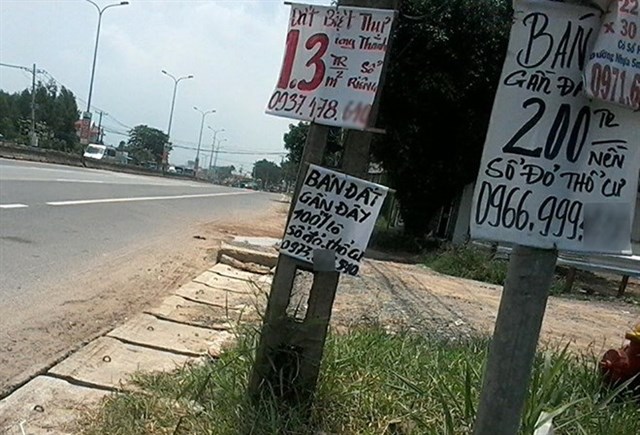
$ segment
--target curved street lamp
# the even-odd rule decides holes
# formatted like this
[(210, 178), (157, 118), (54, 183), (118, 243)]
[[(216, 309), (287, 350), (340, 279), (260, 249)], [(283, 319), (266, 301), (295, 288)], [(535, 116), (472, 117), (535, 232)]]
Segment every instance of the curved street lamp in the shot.
[(184, 76), (177, 78), (170, 73), (165, 70), (160, 71), (165, 75), (171, 78), (174, 82), (173, 94), (168, 125), (167, 134), (170, 138), (172, 124), (172, 120), (174, 111), (176, 96), (178, 83), (183, 80), (195, 78), (193, 75)]
[(127, 1), (122, 1), (118, 3), (110, 4), (102, 8), (99, 7), (94, 1), (90, 0), (85, 0), (92, 4), (97, 10), (99, 15), (98, 18), (98, 24), (97, 28), (93, 59), (91, 75), (88, 98), (87, 103), (87, 112), (91, 113), (90, 112), (93, 85), (94, 81), (98, 47), (101, 26), (102, 14), (108, 9), (114, 7), (127, 5), (130, 3)]
[(201, 145), (204, 123), (206, 115), (217, 112), (215, 111), (217, 110), (213, 109), (207, 111), (203, 111), (198, 108), (194, 105), (194, 110), (198, 111), (202, 116), (199, 136), (199, 140), (198, 144), (196, 157), (195, 160), (194, 173), (198, 174), (197, 173), (199, 166), (199, 157)]

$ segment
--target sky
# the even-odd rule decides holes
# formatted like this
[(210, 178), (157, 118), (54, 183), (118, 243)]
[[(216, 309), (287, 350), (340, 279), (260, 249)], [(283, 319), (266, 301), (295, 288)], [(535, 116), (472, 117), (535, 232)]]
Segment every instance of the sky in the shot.
[[(106, 130), (105, 143), (117, 145), (131, 127), (142, 124), (167, 131), (174, 82), (160, 71), (165, 70), (177, 77), (192, 74), (195, 78), (179, 82), (170, 138), (176, 147), (170, 154), (171, 164), (182, 164), (195, 159), (202, 117), (193, 107), (206, 111), (214, 108), (217, 112), (206, 116), (202, 138), (201, 165), (208, 164), (213, 136), (213, 129), (225, 129), (216, 136), (223, 140), (217, 166), (232, 165), (250, 172), (253, 162), (265, 158), (279, 163), (284, 152), (283, 135), (294, 121), (264, 114), (264, 109), (277, 81), (283, 54), (289, 8), (281, 0), (131, 0), (129, 5), (109, 8), (103, 14), (92, 100), (95, 121), (96, 109), (106, 112), (102, 123)], [(80, 111), (86, 109), (98, 17), (96, 8), (85, 0), (0, 0), (0, 63), (31, 67), (33, 63), (46, 72), (37, 76), (45, 82), (51, 77), (75, 93)], [(30, 86), (31, 78), (27, 72), (0, 66), (0, 90), (17, 93)], [(114, 0), (94, 0), (100, 7), (119, 2)], [(329, 0), (307, 0), (306, 3), (329, 4)]]

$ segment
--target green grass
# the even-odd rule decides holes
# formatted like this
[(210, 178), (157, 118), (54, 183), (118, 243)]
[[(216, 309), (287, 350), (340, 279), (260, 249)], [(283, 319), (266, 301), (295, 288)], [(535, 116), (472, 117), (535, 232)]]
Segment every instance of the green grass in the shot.
[[(475, 414), (488, 342), (484, 339), (453, 341), (412, 333), (390, 334), (374, 326), (356, 330), (347, 335), (331, 337), (327, 343), (317, 395), (309, 421), (305, 423), (299, 410), (284, 410), (272, 398), (266, 398), (255, 408), (246, 401), (245, 391), (256, 340), (255, 334), (249, 333), (240, 337), (239, 345), (217, 361), (198, 366), (184, 368), (172, 374), (139, 375), (134, 379), (142, 391), (113, 395), (105, 402), (98, 415), (88, 416), (82, 427), (84, 434), (218, 434), (222, 435), (253, 434), (314, 434), (318, 431), (334, 434), (469, 434)], [(531, 434), (541, 412), (559, 412), (554, 421), (558, 434), (581, 435), (634, 435), (640, 433), (640, 421), (637, 403), (619, 399), (601, 389), (593, 358), (573, 356), (562, 350), (552, 350), (538, 355), (524, 419), (523, 434)]]
[(499, 285), (503, 285), (506, 278), (508, 262), (503, 259), (496, 258), (486, 249), (469, 245), (461, 246), (449, 246), (434, 252), (426, 254), (424, 260), (424, 264), (436, 271), (444, 274), (491, 283)]

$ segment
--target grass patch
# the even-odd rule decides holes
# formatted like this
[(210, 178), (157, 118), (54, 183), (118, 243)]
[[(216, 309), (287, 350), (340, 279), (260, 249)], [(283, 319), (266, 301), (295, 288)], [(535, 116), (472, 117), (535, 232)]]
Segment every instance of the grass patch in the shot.
[(434, 270), (441, 273), (454, 276), (486, 282), (502, 286), (507, 274), (508, 261), (507, 260), (494, 257), (490, 251), (471, 245), (465, 245), (463, 246), (449, 246), (435, 252), (426, 254), (424, 260), (424, 264)]
[[(475, 414), (488, 342), (484, 339), (449, 341), (410, 333), (390, 334), (377, 327), (366, 327), (342, 336), (332, 336), (327, 344), (317, 396), (309, 422), (304, 422), (296, 409), (283, 412), (275, 401), (267, 398), (256, 408), (246, 402), (245, 393), (256, 337), (253, 333), (241, 337), (238, 346), (224, 355), (219, 361), (182, 369), (172, 374), (138, 375), (135, 380), (143, 391), (113, 395), (106, 400), (98, 415), (89, 416), (81, 428), (83, 434), (218, 434), (222, 435), (253, 434), (314, 434), (318, 431), (334, 434), (469, 434)], [(536, 360), (531, 391), (528, 398), (522, 434), (531, 434), (541, 412), (561, 411), (554, 421), (558, 434), (629, 435), (640, 433), (637, 403), (618, 399), (601, 389), (593, 358), (573, 356), (560, 349), (540, 354)]]

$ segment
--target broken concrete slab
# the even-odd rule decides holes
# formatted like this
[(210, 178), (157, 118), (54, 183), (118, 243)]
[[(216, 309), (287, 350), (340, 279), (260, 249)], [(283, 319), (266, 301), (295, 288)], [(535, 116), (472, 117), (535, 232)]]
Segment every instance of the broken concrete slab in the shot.
[(255, 309), (259, 312), (263, 312), (266, 305), (266, 292), (257, 290), (252, 293), (239, 293), (217, 288), (211, 288), (204, 284), (195, 282), (190, 282), (178, 289), (175, 294), (192, 301), (208, 304), (223, 308), (228, 308), (238, 310), (251, 308)]
[(75, 419), (95, 405), (108, 393), (107, 391), (73, 385), (66, 381), (46, 376), (37, 376), (12, 394), (0, 401), (0, 433), (10, 435), (20, 435), (25, 433), (30, 435), (51, 434), (68, 434), (77, 433), (73, 426)]
[(222, 243), (221, 247), (218, 252), (218, 257), (225, 255), (232, 257), (239, 261), (246, 263), (256, 263), (271, 268), (275, 266), (277, 262), (278, 256), (277, 252), (274, 250), (259, 250), (255, 248), (244, 247)]
[(204, 327), (214, 329), (232, 329), (242, 322), (252, 322), (260, 320), (257, 310), (254, 307), (243, 305), (231, 308), (225, 308), (191, 301), (176, 295), (173, 295), (165, 299), (160, 306), (146, 310), (147, 313), (154, 315), (160, 318)]
[(170, 371), (196, 361), (196, 359), (188, 356), (146, 348), (130, 344), (126, 344), (114, 338), (106, 337), (100, 337), (66, 359), (50, 369), (49, 373), (56, 376), (77, 381), (84, 384), (101, 386), (107, 388), (120, 389), (125, 387), (131, 375), (137, 372)]
[(265, 287), (265, 280), (251, 282), (240, 279), (231, 278), (207, 271), (205, 271), (193, 280), (193, 282), (204, 284), (215, 289), (220, 289), (240, 293), (250, 294), (255, 292), (260, 289)]
[(219, 331), (162, 320), (148, 314), (140, 314), (128, 321), (123, 325), (108, 333), (107, 336), (117, 338), (126, 342), (154, 347), (158, 349), (198, 356), (205, 355), (209, 348), (217, 343), (231, 340), (234, 336), (226, 331)]
[(255, 263), (248, 263), (242, 262), (231, 257), (226, 255), (222, 255), (219, 257), (219, 261), (218, 265), (224, 265), (229, 266), (235, 270), (249, 272), (259, 274), (269, 274), (271, 269), (268, 267)]
[(242, 280), (250, 282), (256, 282), (263, 279), (263, 274), (253, 273), (249, 271), (237, 268), (230, 265), (221, 263), (218, 263), (207, 271), (211, 272), (216, 273), (224, 277)]

